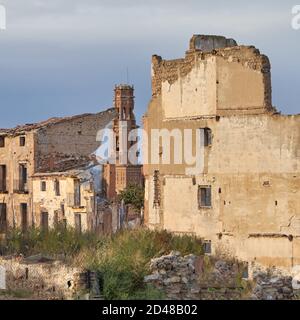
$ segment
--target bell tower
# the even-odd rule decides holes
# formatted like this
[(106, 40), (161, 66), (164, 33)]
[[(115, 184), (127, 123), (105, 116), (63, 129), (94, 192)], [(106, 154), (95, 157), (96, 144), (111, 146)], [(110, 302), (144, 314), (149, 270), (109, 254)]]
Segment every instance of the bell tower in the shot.
[[(116, 85), (114, 91), (114, 105), (117, 112), (118, 117), (114, 120), (114, 124), (113, 129), (115, 134), (116, 140), (116, 163), (120, 165), (120, 160), (122, 155), (127, 157), (127, 149), (131, 146), (129, 143), (127, 138), (130, 131), (137, 128), (134, 113), (134, 87), (126, 84), (126, 85), (120, 84), (122, 85)], [(122, 144), (120, 140), (125, 138), (125, 136), (127, 140)], [(123, 150), (119, 147), (123, 145)]]
[(113, 199), (119, 192), (125, 189), (130, 185), (140, 185), (143, 183), (142, 174), (142, 165), (131, 165), (128, 158), (128, 149), (135, 143), (128, 140), (128, 135), (130, 131), (137, 128), (134, 112), (134, 87), (127, 84), (115, 85), (114, 92), (114, 105), (117, 115), (113, 123), (113, 128), (115, 139), (115, 143), (116, 163), (113, 165), (109, 164), (105, 165), (104, 172), (104, 183), (106, 191), (106, 194), (109, 199)]

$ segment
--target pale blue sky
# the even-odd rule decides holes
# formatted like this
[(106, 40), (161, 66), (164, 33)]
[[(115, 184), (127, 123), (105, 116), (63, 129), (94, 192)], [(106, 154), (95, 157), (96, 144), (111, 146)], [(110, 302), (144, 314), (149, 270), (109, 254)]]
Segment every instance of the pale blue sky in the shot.
[(254, 45), (270, 58), (272, 64), (273, 104), (284, 113), (300, 113), (299, 103), (300, 93), (300, 32), (291, 28), (292, 9), (300, 0), (260, 1), (229, 0), (225, 1), (177, 0), (25, 0), (0, 0), (7, 10), (7, 31), (0, 31), (0, 128), (10, 127), (18, 124), (34, 122), (52, 117), (99, 111), (111, 106), (114, 85), (126, 81), (126, 70), (128, 66), (130, 82), (136, 86), (136, 112), (139, 119), (145, 111), (151, 95), (150, 71), (151, 55), (158, 54), (167, 59), (183, 57), (192, 34), (219, 34), (236, 39), (239, 44)]

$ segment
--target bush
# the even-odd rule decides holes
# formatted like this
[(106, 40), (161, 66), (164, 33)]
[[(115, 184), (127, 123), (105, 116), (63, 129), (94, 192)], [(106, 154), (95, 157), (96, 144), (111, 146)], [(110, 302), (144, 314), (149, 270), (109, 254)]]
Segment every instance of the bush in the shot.
[(94, 247), (100, 239), (91, 233), (84, 233), (80, 234), (71, 229), (66, 229), (58, 227), (58, 228), (44, 232), (38, 229), (33, 228), (24, 233), (18, 229), (9, 229), (5, 239), (0, 242), (0, 254), (4, 255), (15, 254), (23, 254), (24, 256), (28, 256), (37, 254), (54, 255), (63, 255), (67, 257), (73, 257), (85, 248)]
[(141, 186), (135, 185), (129, 185), (125, 190), (121, 191), (120, 196), (119, 194), (119, 199), (124, 201), (125, 205), (131, 205), (139, 212), (144, 206), (144, 190)]
[(169, 254), (172, 250), (180, 251), (183, 255), (193, 253), (198, 255), (203, 254), (201, 241), (197, 238), (186, 236), (181, 237), (173, 235), (165, 231), (151, 231), (143, 229), (121, 232), (115, 235), (106, 242), (102, 247), (97, 250), (96, 255), (94, 250), (90, 251), (83, 260), (86, 264), (86, 268), (98, 271), (103, 283), (103, 294), (105, 298), (109, 300), (120, 299), (161, 299), (163, 296), (162, 292), (150, 286), (146, 286), (144, 282), (144, 277), (150, 273), (149, 267), (151, 259), (165, 254)]

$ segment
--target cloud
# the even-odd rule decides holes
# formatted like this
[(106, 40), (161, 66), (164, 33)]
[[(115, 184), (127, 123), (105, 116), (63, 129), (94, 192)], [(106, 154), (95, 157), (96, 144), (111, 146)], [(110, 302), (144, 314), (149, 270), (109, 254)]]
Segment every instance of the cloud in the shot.
[[(1, 107), (5, 104), (7, 112), (0, 119), (0, 126), (10, 126), (22, 122), (30, 122), (56, 115), (63, 115), (97, 110), (112, 104), (112, 88), (114, 84), (126, 80), (126, 70), (128, 66), (131, 80), (136, 84), (137, 112), (140, 117), (145, 110), (150, 97), (150, 63), (152, 54), (160, 54), (166, 59), (182, 57), (188, 46), (189, 39), (194, 33), (219, 34), (234, 38), (240, 43), (254, 45), (271, 57), (273, 72), (273, 81), (274, 103), (287, 112), (297, 112), (299, 96), (297, 85), (299, 81), (298, 71), (300, 66), (298, 59), (300, 51), (299, 32), (295, 32), (291, 27), (291, 9), (294, 4), (294, 0), (281, 1), (277, 0), (251, 1), (230, 0), (226, 1), (174, 0), (23, 0), (0, 0), (7, 8), (7, 30), (0, 34), (1, 57), (0, 62), (1, 75), (0, 80), (0, 91)], [(287, 87), (287, 79), (294, 79)]]
[(240, 1), (210, 1), (188, 0), (184, 1), (170, 0), (159, 1), (155, 0), (149, 1), (137, 0), (28, 0), (11, 0), (6, 2), (9, 17), (8, 22), (11, 29), (20, 35), (30, 33), (39, 37), (45, 33), (49, 36), (53, 35), (59, 39), (64, 37), (72, 32), (77, 32), (78, 36), (83, 38), (84, 34), (90, 39), (95, 35), (99, 35), (106, 40), (119, 35), (121, 41), (133, 35), (140, 38), (146, 35), (154, 37), (166, 32), (178, 33), (182, 30), (199, 29), (199, 33), (203, 29), (224, 30), (237, 33), (261, 31), (267, 28), (279, 29), (284, 23), (290, 12), (283, 9), (284, 6), (275, 1), (266, 1), (262, 4), (258, 1), (251, 5)]

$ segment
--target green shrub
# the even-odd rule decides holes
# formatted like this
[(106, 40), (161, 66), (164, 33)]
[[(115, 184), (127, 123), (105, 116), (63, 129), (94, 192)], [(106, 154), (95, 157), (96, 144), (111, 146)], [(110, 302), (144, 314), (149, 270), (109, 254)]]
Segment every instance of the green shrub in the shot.
[(144, 188), (138, 185), (129, 185), (125, 190), (121, 191), (120, 196), (119, 194), (119, 199), (124, 201), (125, 205), (131, 205), (139, 212), (144, 206)]
[(177, 236), (165, 231), (151, 231), (144, 229), (130, 231), (122, 231), (115, 235), (99, 248), (96, 254), (94, 250), (88, 252), (83, 260), (86, 264), (86, 268), (98, 271), (102, 280), (104, 297), (109, 300), (120, 299), (161, 299), (163, 296), (162, 292), (150, 286), (146, 286), (144, 282), (144, 277), (150, 273), (149, 267), (151, 259), (165, 254), (169, 254), (172, 250), (180, 251), (183, 255), (193, 253), (198, 255), (203, 254), (201, 241), (197, 238), (186, 236)]
[(37, 254), (54, 255), (64, 255), (67, 257), (73, 257), (79, 253), (84, 248), (94, 247), (98, 243), (99, 239), (93, 233), (83, 233), (81, 234), (77, 233), (72, 229), (66, 229), (60, 228), (52, 229), (46, 232), (40, 231), (42, 230), (32, 228), (27, 230), (27, 232), (22, 232), (18, 229), (9, 229), (5, 239), (0, 242), (0, 252), (2, 255), (17, 254), (23, 254), (24, 256), (28, 256)]
[(102, 292), (105, 299), (113, 300), (116, 299), (162, 299), (164, 296), (162, 292), (149, 285), (145, 285), (144, 281), (144, 277), (150, 273), (149, 267), (151, 259), (169, 253), (174, 250), (179, 251), (184, 255), (192, 253), (198, 255), (203, 254), (201, 240), (194, 237), (186, 236), (178, 236), (165, 231), (152, 231), (141, 228), (137, 230), (127, 231), (129, 230), (121, 231), (112, 236), (97, 236), (91, 233), (86, 233), (78, 234), (72, 229), (65, 230), (61, 227), (47, 232), (42, 232), (37, 229), (31, 229), (24, 233), (19, 230), (10, 230), (7, 234), (6, 240), (0, 243), (0, 254), (18, 254), (22, 253), (25, 256), (40, 254), (54, 256), (63, 254), (70, 262), (77, 266), (98, 272), (102, 283)]

